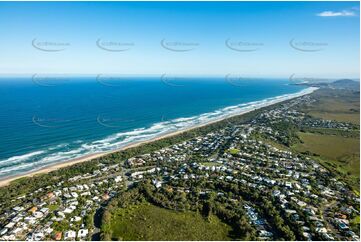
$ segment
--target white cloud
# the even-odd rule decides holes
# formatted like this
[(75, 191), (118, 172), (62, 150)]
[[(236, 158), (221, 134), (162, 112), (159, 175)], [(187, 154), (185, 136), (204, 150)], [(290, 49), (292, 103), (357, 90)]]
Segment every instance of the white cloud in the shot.
[(331, 17), (348, 16), (354, 16), (356, 15), (355, 12), (351, 11), (344, 10), (339, 12), (329, 11), (325, 11), (317, 14), (317, 16), (324, 17)]

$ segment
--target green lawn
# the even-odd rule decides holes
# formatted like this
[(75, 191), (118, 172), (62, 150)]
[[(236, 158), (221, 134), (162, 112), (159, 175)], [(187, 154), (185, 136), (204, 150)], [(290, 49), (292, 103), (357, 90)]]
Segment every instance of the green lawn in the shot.
[(210, 221), (206, 220), (199, 214), (195, 212), (178, 212), (158, 207), (147, 203), (144, 203), (140, 205), (134, 205), (127, 208), (119, 208), (115, 210), (112, 216), (111, 228), (112, 230), (112, 239), (121, 240), (206, 240), (230, 240), (228, 235), (231, 230), (230, 226), (221, 222), (217, 217), (213, 216), (211, 217)]
[(238, 154), (239, 153), (239, 149), (231, 148), (233, 149), (229, 149), (228, 151), (229, 153), (235, 155), (233, 154)]
[(353, 231), (359, 231), (360, 229), (360, 215), (357, 215), (355, 218), (350, 221), (350, 224)]
[(213, 166), (219, 166), (222, 165), (216, 162), (202, 162), (201, 165), (210, 167)]
[(57, 204), (51, 204), (53, 205), (49, 205), (48, 207), (50, 211), (54, 211), (58, 209), (59, 207), (59, 205)]
[(292, 147), (298, 151), (303, 152), (308, 151), (318, 155), (324, 159), (324, 164), (331, 166), (338, 171), (352, 179), (355, 184), (359, 187), (360, 169), (360, 158), (359, 160), (360, 152), (360, 140), (356, 138), (350, 138), (332, 135), (326, 135), (310, 133), (298, 133), (300, 138), (303, 142), (296, 145)]

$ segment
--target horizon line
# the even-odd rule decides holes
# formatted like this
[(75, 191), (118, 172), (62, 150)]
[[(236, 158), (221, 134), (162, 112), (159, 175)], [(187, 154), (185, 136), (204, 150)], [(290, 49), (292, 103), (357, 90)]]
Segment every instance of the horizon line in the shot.
[(295, 73), (291, 73), (287, 76), (277, 76), (269, 75), (271, 76), (263, 75), (243, 75), (239, 73), (229, 73), (231, 72), (223, 74), (215, 74), (211, 75), (203, 74), (184, 74), (170, 73), (148, 74), (135, 74), (107, 73), (91, 73), (87, 74), (73, 73), (27, 73), (22, 74), (8, 73), (0, 73), (0, 78), (33, 78), (38, 75), (40, 77), (74, 77), (78, 78), (85, 77), (95, 77), (95, 78), (103, 76), (104, 78), (119, 77), (147, 77), (151, 78), (158, 77), (158, 78), (165, 77), (169, 78), (176, 77), (199, 78), (224, 78), (228, 76), (236, 78), (253, 78), (272, 79), (277, 78), (288, 79), (292, 78), (299, 79), (325, 79), (332, 80), (347, 79), (360, 80), (360, 76), (354, 77), (347, 77), (347, 75), (344, 77), (336, 77), (313, 75), (298, 75)]

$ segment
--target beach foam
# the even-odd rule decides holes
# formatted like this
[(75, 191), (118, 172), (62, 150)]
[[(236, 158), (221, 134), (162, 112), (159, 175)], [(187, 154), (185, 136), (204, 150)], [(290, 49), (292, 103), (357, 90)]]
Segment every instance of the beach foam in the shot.
[(78, 158), (87, 155), (119, 149), (133, 143), (149, 140), (169, 133), (190, 128), (191, 127), (208, 123), (214, 121), (237, 115), (245, 112), (250, 111), (293, 98), (309, 94), (318, 89), (311, 87), (296, 93), (283, 95), (258, 101), (254, 101), (226, 107), (212, 112), (190, 117), (183, 117), (159, 122), (154, 124), (149, 127), (138, 128), (133, 130), (114, 134), (100, 140), (86, 143), (78, 142), (73, 142), (79, 147), (68, 151), (61, 151), (61, 149), (68, 146), (67, 144), (62, 144), (52, 147), (47, 150), (41, 150), (18, 156), (11, 157), (0, 161), (0, 177), (5, 177), (34, 170), (60, 162)]

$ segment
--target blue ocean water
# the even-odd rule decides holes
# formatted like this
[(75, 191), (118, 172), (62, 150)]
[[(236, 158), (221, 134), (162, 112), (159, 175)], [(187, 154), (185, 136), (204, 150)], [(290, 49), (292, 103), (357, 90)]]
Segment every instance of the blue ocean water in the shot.
[(237, 113), (243, 110), (254, 108), (281, 97), (285, 99), (288, 95), (301, 92), (305, 87), (289, 84), (287, 80), (275, 79), (248, 79), (202, 78), (153, 78), (135, 77), (118, 79), (104, 76), (68, 78), (60, 77), (58, 78), (33, 77), (29, 78), (0, 78), (0, 178), (26, 172), (56, 163), (89, 154), (116, 149), (133, 142), (149, 139), (165, 133), (185, 128)]

